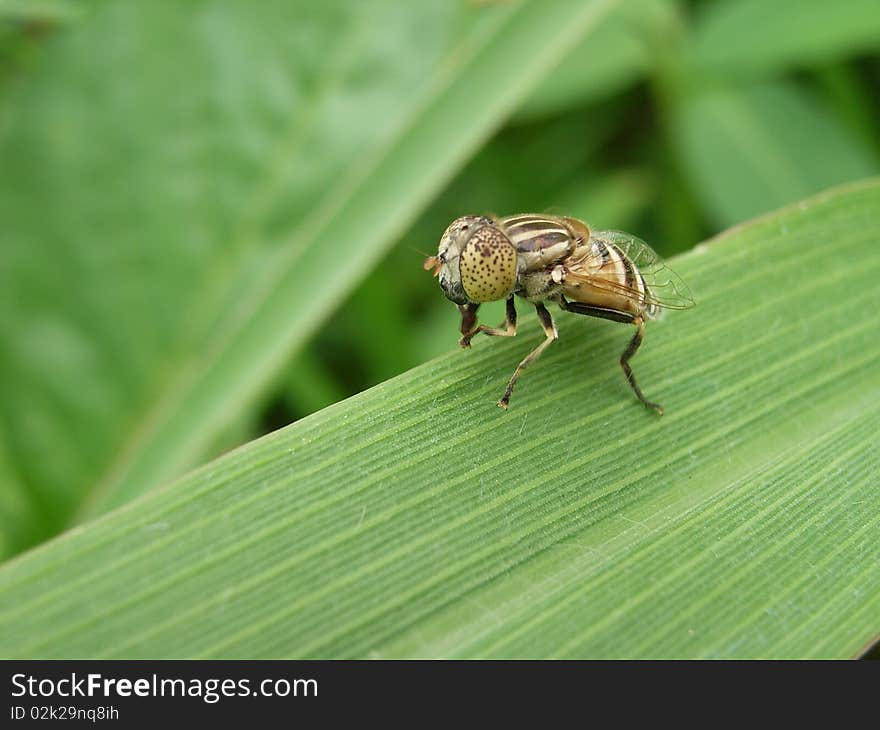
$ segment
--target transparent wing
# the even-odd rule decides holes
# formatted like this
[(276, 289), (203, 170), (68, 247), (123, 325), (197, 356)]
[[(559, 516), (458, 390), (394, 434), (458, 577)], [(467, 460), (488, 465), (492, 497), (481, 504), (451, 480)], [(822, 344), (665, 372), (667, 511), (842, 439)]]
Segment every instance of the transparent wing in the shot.
[[(694, 306), (694, 299), (688, 287), (676, 273), (672, 271), (651, 247), (640, 239), (628, 233), (611, 230), (607, 231), (596, 231), (591, 234), (589, 245), (583, 247), (584, 253), (577, 252), (566, 262), (567, 276), (582, 281), (597, 289), (603, 289), (611, 293), (629, 296), (646, 304), (668, 309), (686, 309)], [(597, 242), (614, 246), (634, 267), (642, 275), (648, 290), (642, 293), (641, 288), (627, 286), (622, 282), (596, 274), (608, 264), (603, 249)]]

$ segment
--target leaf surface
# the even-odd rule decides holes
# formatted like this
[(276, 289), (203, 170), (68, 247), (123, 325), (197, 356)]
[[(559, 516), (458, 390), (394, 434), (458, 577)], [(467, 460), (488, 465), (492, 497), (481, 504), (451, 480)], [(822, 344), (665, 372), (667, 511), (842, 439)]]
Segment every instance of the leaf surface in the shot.
[(879, 253), (880, 181), (871, 180), (832, 190), (731, 230), (671, 262), (697, 296), (697, 308), (651, 323), (633, 367), (645, 392), (667, 408), (661, 419), (638, 405), (615, 362), (631, 333), (621, 325), (558, 313), (560, 339), (521, 378), (508, 413), (494, 406), (515, 364), (542, 337), (533, 317), (523, 317), (518, 338), (478, 340), (471, 351), (448, 354), (248, 445), (0, 567), (0, 657), (845, 657), (854, 655), (880, 629), (880, 462), (875, 433), (880, 418)]

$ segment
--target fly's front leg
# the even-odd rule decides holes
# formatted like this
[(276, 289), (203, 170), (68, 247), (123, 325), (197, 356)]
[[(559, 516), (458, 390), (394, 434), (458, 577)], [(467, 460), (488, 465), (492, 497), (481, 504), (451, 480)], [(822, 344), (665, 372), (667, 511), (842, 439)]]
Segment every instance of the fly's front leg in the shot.
[(637, 329), (629, 344), (621, 356), (620, 363), (623, 369), (628, 382), (641, 402), (647, 407), (656, 411), (659, 415), (663, 415), (664, 411), (662, 406), (646, 399), (636, 382), (632, 371), (629, 364), (629, 361), (637, 351), (642, 341), (644, 328), (644, 320), (640, 317), (635, 317), (633, 323)]
[(491, 336), (514, 336), (516, 332), (517, 315), (513, 295), (506, 300), (506, 319), (496, 329), (485, 325), (476, 326), (476, 310), (479, 305), (467, 305), (458, 307), (462, 312), (462, 323), (461, 327), (462, 337), (459, 342), (460, 347), (469, 348), (472, 337), (481, 332)]
[(466, 305), (459, 305), (458, 308), (461, 314), (461, 320), (460, 331), (462, 336), (458, 344), (463, 348), (470, 348), (470, 339), (476, 328), (478, 304), (471, 303)]
[(547, 338), (540, 344), (527, 356), (521, 361), (510, 380), (503, 396), (497, 405), (507, 410), (512, 391), (519, 376), (521, 372), (525, 367), (538, 358), (547, 346), (558, 338), (558, 333), (552, 318), (548, 310), (541, 303), (537, 303), (535, 306), (541, 324)]

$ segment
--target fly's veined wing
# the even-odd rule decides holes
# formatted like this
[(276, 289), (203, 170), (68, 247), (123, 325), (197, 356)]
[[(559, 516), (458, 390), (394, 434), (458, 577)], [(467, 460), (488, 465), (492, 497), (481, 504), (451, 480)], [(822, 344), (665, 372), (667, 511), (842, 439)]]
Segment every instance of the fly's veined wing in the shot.
[[(631, 234), (621, 231), (594, 231), (590, 238), (590, 244), (583, 255), (572, 257), (567, 263), (568, 275), (584, 281), (593, 287), (613, 293), (632, 297), (647, 304), (669, 309), (686, 309), (694, 306), (694, 299), (687, 285), (645, 242)], [(646, 293), (637, 284), (631, 286), (596, 275), (597, 270), (608, 264), (609, 253), (604, 247), (614, 247), (611, 252), (612, 257), (615, 252), (623, 258), (625, 267), (628, 261), (643, 278), (647, 286)]]

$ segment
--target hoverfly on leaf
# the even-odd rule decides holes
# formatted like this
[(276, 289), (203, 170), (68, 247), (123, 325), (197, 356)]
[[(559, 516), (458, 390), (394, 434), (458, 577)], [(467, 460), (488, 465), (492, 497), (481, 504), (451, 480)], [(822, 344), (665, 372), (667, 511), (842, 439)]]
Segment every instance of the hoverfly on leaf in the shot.
[[(636, 331), (619, 360), (627, 380), (642, 404), (662, 415), (663, 408), (645, 397), (636, 382), (629, 363), (642, 341), (645, 322), (656, 317), (662, 309), (687, 309), (695, 304), (686, 285), (643, 240), (622, 231), (591, 231), (587, 224), (575, 218), (549, 215), (524, 214), (507, 217), (467, 216), (454, 220), (441, 237), (437, 255), (426, 258), (423, 268), (434, 271), (447, 298), (458, 305), (462, 317), (460, 347), (469, 348), (472, 337), (481, 332), (495, 337), (516, 335), (515, 295), (534, 304), (546, 338), (518, 364), (498, 405), (506, 409), (516, 382), (524, 368), (536, 359), (559, 334), (544, 301), (556, 303), (562, 310), (634, 325)], [(496, 328), (477, 324), (477, 310), (482, 303), (506, 298), (506, 320)]]

